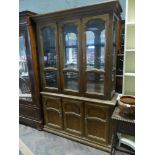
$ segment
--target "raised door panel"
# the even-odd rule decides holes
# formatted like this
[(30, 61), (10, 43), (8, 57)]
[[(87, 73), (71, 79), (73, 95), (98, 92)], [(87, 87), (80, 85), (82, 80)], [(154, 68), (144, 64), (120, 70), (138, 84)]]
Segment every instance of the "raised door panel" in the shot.
[(87, 138), (92, 140), (98, 143), (104, 144), (108, 142), (108, 111), (108, 107), (96, 105), (92, 103), (86, 102), (85, 105), (85, 135)]
[(62, 102), (63, 100), (63, 105), (64, 121), (64, 130), (65, 130), (76, 135), (82, 135), (83, 133), (83, 107), (82, 107), (83, 105), (81, 101), (77, 101), (69, 99), (63, 99)]
[(45, 125), (49, 126), (50, 127), (58, 129), (62, 129), (63, 125), (62, 124), (62, 114), (61, 99), (59, 98), (53, 97), (49, 97), (43, 96), (44, 113), (45, 121)]

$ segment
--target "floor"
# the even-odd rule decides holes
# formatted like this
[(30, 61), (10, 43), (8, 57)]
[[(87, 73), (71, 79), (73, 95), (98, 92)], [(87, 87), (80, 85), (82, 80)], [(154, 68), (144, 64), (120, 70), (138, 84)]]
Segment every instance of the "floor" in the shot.
[[(59, 136), (47, 132), (41, 131), (39, 131), (30, 127), (25, 126), (20, 124), (19, 127), (19, 136), (20, 138), (34, 154), (35, 155), (109, 155), (109, 153), (93, 148), (86, 145), (81, 144), (77, 142), (69, 140), (70, 139), (63, 138)], [(126, 154), (118, 152), (116, 152), (116, 155), (126, 155)]]

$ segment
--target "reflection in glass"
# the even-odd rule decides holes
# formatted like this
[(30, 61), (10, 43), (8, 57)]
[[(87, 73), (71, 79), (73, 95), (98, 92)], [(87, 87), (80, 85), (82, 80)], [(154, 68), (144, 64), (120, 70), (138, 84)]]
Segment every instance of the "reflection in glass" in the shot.
[(55, 34), (54, 30), (50, 27), (45, 27), (43, 28), (42, 29), (42, 34), (43, 44), (44, 60), (45, 67), (56, 67), (56, 51)]
[(57, 73), (54, 71), (45, 71), (45, 75), (46, 87), (57, 87)]
[(27, 61), (26, 52), (25, 41), (24, 36), (20, 36), (19, 39), (19, 93), (20, 97), (24, 97), (23, 96), (27, 97), (31, 97), (30, 81), (29, 77), (28, 68)]
[(68, 73), (64, 73), (64, 83), (65, 89), (79, 90), (79, 85), (78, 81), (79, 77), (79, 74), (74, 72), (66, 72)]
[(78, 42), (77, 37), (77, 26), (73, 24), (66, 24), (63, 28), (63, 38), (64, 54), (64, 67), (67, 68), (77, 68), (78, 66), (78, 49), (77, 40)]
[(105, 25), (103, 21), (99, 19), (95, 19), (97, 20), (92, 20), (87, 23), (86, 26), (86, 30), (85, 28), (86, 34), (86, 56), (87, 60), (86, 61), (87, 65), (87, 69), (97, 68), (98, 69), (104, 69), (104, 64), (105, 56), (104, 58), (105, 52)]
[(102, 93), (103, 95), (104, 91), (104, 75), (103, 74), (95, 73), (87, 73), (87, 92), (91, 92)]

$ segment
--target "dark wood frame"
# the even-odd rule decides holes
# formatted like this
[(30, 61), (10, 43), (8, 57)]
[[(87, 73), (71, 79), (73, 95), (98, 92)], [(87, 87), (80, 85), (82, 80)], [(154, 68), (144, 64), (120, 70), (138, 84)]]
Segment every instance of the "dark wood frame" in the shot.
[(40, 94), (40, 83), (38, 75), (38, 66), (37, 57), (34, 31), (33, 26), (33, 24), (30, 19), (30, 16), (35, 15), (37, 14), (29, 11), (24, 11), (19, 13), (19, 19), (20, 23), (19, 24), (19, 35), (20, 37), (23, 33), (25, 38), (25, 40), (26, 54), (28, 66), (30, 82), (31, 83), (31, 87), (32, 101), (29, 102), (20, 98), (19, 99), (19, 119), (20, 123), (24, 124), (29, 125), (36, 128), (41, 129), (43, 128), (43, 121), (41, 104), (40, 99), (41, 101)]

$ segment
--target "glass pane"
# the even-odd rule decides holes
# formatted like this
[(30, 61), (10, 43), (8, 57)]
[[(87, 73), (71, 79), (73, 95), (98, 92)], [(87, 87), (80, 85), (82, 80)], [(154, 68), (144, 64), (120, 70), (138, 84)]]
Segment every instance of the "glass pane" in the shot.
[(104, 91), (104, 75), (103, 74), (95, 73), (87, 73), (87, 92), (91, 92), (102, 93), (103, 95)]
[(77, 48), (66, 48), (65, 59), (66, 59), (65, 68), (77, 68)]
[(78, 47), (77, 40), (78, 42), (77, 37), (77, 26), (73, 24), (66, 24), (65, 26), (64, 24), (63, 31), (63, 38), (64, 54), (64, 67), (67, 68), (77, 68), (78, 66)]
[(79, 77), (79, 73), (71, 72), (66, 72), (68, 73), (64, 73), (64, 85), (65, 89), (79, 90), (79, 81), (78, 83)]
[(19, 96), (22, 97), (31, 97), (31, 88), (28, 69), (27, 60), (26, 53), (25, 40), (24, 36), (20, 36), (19, 39)]
[(55, 38), (55, 34), (54, 30), (50, 27), (46, 27), (42, 28), (42, 30), (43, 47), (44, 57), (44, 61), (45, 67), (56, 67), (56, 45)]
[(97, 20), (92, 20), (87, 23), (86, 26), (86, 30), (85, 28), (86, 34), (86, 63), (87, 69), (97, 68), (98, 69), (104, 69), (105, 55), (105, 25), (104, 21), (103, 21), (99, 19), (95, 19)]
[(57, 75), (56, 71), (45, 71), (45, 75), (46, 87), (57, 87)]

